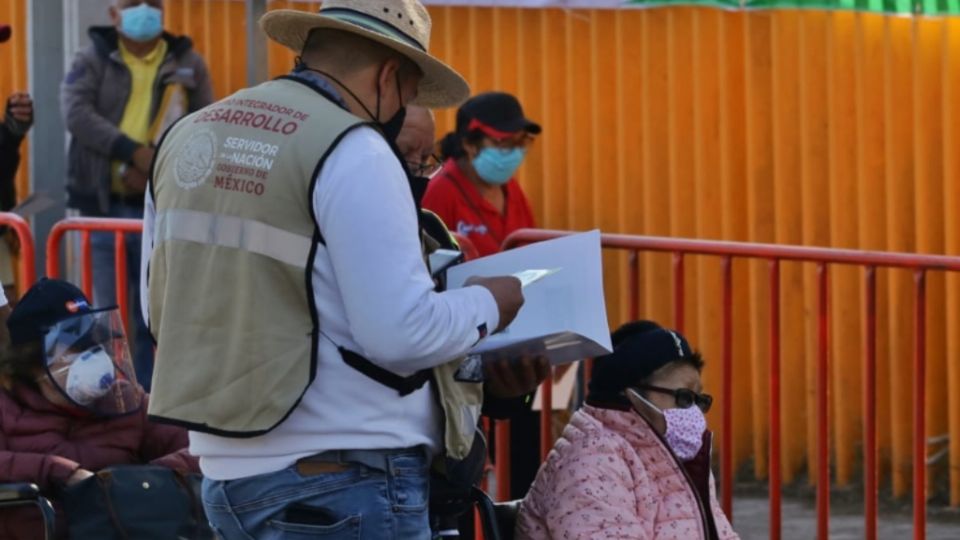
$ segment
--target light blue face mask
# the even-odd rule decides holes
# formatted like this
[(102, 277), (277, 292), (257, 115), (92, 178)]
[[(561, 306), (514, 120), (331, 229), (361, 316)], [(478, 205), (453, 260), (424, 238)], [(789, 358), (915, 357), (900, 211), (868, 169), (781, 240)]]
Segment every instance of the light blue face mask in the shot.
[(144, 3), (137, 6), (124, 9), (121, 12), (121, 22), (120, 31), (123, 35), (132, 40), (138, 42), (146, 42), (156, 38), (163, 32), (163, 14), (161, 10)]
[(511, 179), (525, 158), (526, 152), (524, 148), (503, 149), (488, 147), (480, 151), (472, 161), (472, 165), (481, 179), (490, 184), (497, 185), (503, 185)]

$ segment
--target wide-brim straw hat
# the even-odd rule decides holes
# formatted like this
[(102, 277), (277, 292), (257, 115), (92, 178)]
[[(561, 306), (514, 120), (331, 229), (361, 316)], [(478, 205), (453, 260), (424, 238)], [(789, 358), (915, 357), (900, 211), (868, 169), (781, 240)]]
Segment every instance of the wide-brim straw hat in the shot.
[(318, 13), (287, 9), (270, 11), (261, 18), (260, 25), (268, 37), (300, 54), (312, 30), (325, 28), (351, 32), (395, 50), (416, 64), (424, 74), (420, 83), (415, 104), (436, 108), (457, 106), (469, 97), (470, 89), (465, 79), (452, 68), (428, 53), (432, 22), (426, 9), (418, 0), (324, 0)]

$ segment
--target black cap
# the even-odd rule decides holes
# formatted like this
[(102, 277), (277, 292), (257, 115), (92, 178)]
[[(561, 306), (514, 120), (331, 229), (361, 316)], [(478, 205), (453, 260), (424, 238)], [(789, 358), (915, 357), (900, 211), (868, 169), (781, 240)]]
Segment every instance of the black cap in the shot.
[(10, 332), (12, 346), (39, 340), (50, 327), (63, 320), (79, 314), (110, 310), (115, 307), (93, 310), (86, 296), (80, 289), (66, 281), (44, 278), (29, 289), (13, 310), (6, 323)]
[(542, 132), (540, 125), (526, 118), (521, 105), (515, 96), (501, 92), (489, 92), (476, 95), (464, 103), (457, 112), (457, 131), (461, 136), (478, 129), (494, 139), (502, 139), (523, 131), (536, 135)]
[(12, 34), (12, 29), (10, 25), (4, 24), (0, 24), (0, 44), (9, 40)]
[(623, 394), (624, 389), (639, 383), (661, 368), (675, 361), (695, 355), (686, 338), (678, 332), (664, 328), (650, 321), (639, 321), (626, 325), (613, 334), (614, 350), (611, 354), (595, 359), (593, 366), (589, 388), (588, 400), (595, 404), (619, 406), (630, 406)]

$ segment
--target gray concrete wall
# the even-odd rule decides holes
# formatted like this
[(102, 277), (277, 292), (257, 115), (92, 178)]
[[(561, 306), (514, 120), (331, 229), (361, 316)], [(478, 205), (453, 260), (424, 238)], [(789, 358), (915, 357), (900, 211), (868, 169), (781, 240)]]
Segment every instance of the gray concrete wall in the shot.
[(64, 0), (64, 11), (67, 60), (72, 56), (73, 52), (89, 44), (89, 39), (87, 35), (87, 30), (90, 26), (110, 24), (108, 9), (114, 0)]
[[(76, 51), (90, 43), (86, 31), (90, 25), (109, 24), (108, 8), (113, 0), (45, 0), (29, 2), (29, 88), (35, 99), (36, 119), (35, 126), (31, 131), (31, 151), (28, 162), (31, 169), (31, 191), (48, 193), (62, 204), (32, 217), (33, 232), (38, 242), (37, 267), (41, 274), (45, 274), (45, 240), (52, 225), (66, 216), (65, 200), (66, 150), (69, 137), (63, 124), (59, 103), (59, 87)], [(74, 272), (68, 272), (67, 277), (74, 280), (80, 277)], [(67, 265), (75, 269), (74, 263)], [(68, 249), (68, 254), (76, 249)]]

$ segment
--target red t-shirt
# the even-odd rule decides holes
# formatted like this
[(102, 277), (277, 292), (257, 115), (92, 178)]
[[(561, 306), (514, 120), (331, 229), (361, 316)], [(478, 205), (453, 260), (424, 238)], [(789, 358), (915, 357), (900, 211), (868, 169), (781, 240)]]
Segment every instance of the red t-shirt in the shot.
[(423, 207), (437, 214), (450, 230), (468, 238), (472, 241), (481, 256), (491, 255), (500, 251), (503, 242), (510, 233), (518, 229), (535, 227), (533, 215), (528, 202), (518, 183), (513, 179), (503, 186), (505, 198), (505, 211), (502, 215), (494, 206), (484, 199), (478, 190), (462, 173), (453, 159), (446, 161), (441, 171), (429, 182), (423, 201)]

